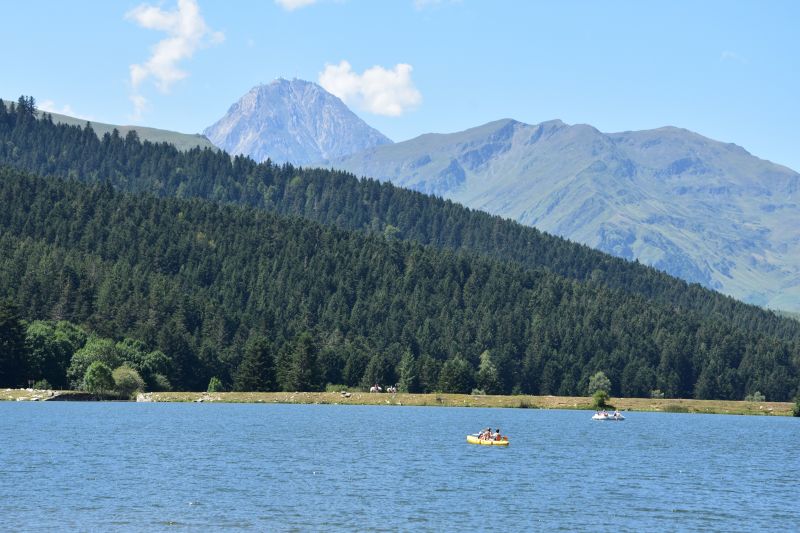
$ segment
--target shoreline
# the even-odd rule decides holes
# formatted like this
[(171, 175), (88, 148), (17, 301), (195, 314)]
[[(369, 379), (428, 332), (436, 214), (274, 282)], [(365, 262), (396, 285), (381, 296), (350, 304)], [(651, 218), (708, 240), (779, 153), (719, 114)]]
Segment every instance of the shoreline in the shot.
[[(562, 409), (592, 410), (592, 399), (588, 397), (532, 396), (526, 395), (504, 396), (432, 393), (428, 394), (349, 392), (220, 392), (215, 393), (197, 392), (151, 392), (138, 394), (135, 402), (252, 403), (363, 405), (458, 407), (499, 408)], [(632, 398), (611, 398), (609, 403), (621, 411), (658, 412), (779, 416), (792, 416), (793, 402), (757, 402), (718, 400)], [(94, 401), (87, 393), (79, 391), (52, 391), (28, 389), (0, 389), (0, 401)]]

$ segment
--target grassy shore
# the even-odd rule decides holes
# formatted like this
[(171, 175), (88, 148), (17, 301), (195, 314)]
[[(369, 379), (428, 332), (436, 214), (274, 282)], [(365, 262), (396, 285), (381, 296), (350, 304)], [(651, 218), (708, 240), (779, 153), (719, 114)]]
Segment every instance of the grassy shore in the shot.
[[(137, 402), (258, 403), (365, 405), (416, 406), (511, 408), (553, 409), (592, 409), (590, 397), (529, 396), (525, 395), (507, 396), (448, 394), (373, 394), (362, 392), (355, 392), (344, 394), (337, 392), (286, 392), (264, 393), (225, 392), (215, 393), (185, 392), (155, 392), (138, 394)], [(789, 402), (759, 402), (681, 399), (612, 398), (610, 403), (620, 410), (633, 411), (790, 416), (794, 405)], [(86, 394), (76, 391), (44, 391), (28, 389), (0, 389), (0, 400), (23, 401), (86, 400)]]
[[(585, 397), (468, 395), (462, 394), (375, 394), (356, 392), (345, 395), (335, 392), (315, 392), (239, 393), (235, 392), (219, 393), (165, 392), (161, 393), (147, 393), (139, 395), (138, 401), (171, 402), (273, 403), (368, 405), (424, 406), (550, 409), (592, 409), (591, 398)], [(611, 403), (619, 410), (638, 411), (787, 416), (791, 416), (793, 404), (788, 402), (758, 402), (678, 399), (612, 398)]]

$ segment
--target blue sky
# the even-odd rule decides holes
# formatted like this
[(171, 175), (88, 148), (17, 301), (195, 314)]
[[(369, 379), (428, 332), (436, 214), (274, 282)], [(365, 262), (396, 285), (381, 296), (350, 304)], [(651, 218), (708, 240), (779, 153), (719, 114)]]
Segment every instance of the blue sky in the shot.
[(745, 147), (754, 154), (800, 170), (800, 79), (799, 40), (800, 2), (642, 1), (364, 0), (269, 0), (228, 2), (199, 0), (61, 2), (33, 0), (3, 4), (3, 20), (25, 22), (5, 24), (0, 39), (4, 52), (0, 93), (6, 99), (29, 93), (51, 109), (110, 123), (132, 123), (196, 133), (220, 118), (233, 102), (255, 85), (280, 77), (321, 81), (337, 92), (362, 118), (397, 142), (428, 132), (452, 132), (508, 116), (531, 124), (558, 117), (568, 123), (587, 123), (607, 132), (675, 125)]

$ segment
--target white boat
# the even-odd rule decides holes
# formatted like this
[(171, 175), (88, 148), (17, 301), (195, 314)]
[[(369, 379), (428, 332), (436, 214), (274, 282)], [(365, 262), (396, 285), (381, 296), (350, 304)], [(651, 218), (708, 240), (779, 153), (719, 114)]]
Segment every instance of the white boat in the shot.
[(620, 421), (625, 420), (625, 417), (618, 411), (611, 413), (604, 411), (595, 413), (592, 417), (593, 420), (606, 421)]

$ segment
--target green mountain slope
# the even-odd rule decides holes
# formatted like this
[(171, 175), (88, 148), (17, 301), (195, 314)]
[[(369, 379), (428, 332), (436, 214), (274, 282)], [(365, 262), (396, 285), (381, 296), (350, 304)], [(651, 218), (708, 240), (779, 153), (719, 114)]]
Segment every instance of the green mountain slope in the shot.
[[(198, 388), (211, 373), (232, 382), (248, 338), (266, 335), (278, 360), (277, 382), (288, 389), (296, 384), (292, 363), (318, 356), (316, 382), (387, 382), (414, 373), (423, 391), (441, 388), (441, 371), (474, 378), (478, 354), (490, 349), (502, 391), (580, 393), (589, 373), (602, 368), (612, 377), (615, 392), (639, 396), (655, 386), (671, 395), (738, 398), (757, 389), (773, 398), (789, 397), (797, 384), (799, 324), (657, 272), (456, 204), (341, 173), (264, 165), (215, 151), (195, 149), (185, 153), (167, 145), (142, 144), (137, 138), (105, 137), (101, 142), (91, 130), (39, 121), (0, 106), (0, 162), (59, 176), (104, 183), (91, 189), (73, 182), (43, 181), (6, 172), (2, 239), (0, 288), (20, 303), (30, 318), (61, 317), (85, 324), (101, 334), (142, 339), (169, 354), (176, 369), (169, 379), (179, 387)], [(164, 195), (194, 196), (258, 206), (259, 210), (225, 207), (210, 202), (123, 196), (109, 186)], [(312, 218), (330, 225), (366, 230), (367, 234), (338, 231), (298, 219), (277, 219), (264, 210)], [(426, 242), (444, 250), (425, 249), (397, 238)], [(456, 255), (447, 249), (471, 250), (470, 255)]]
[(278, 213), (295, 215), (347, 229), (365, 230), (434, 246), (475, 252), (504, 261), (513, 261), (527, 268), (543, 268), (568, 278), (620, 289), (675, 308), (721, 318), (753, 332), (793, 336), (795, 323), (778, 317), (772, 313), (680, 280), (639, 264), (614, 257), (499, 217), (468, 209), (454, 203), (372, 180), (359, 180), (347, 173), (261, 164), (244, 157), (231, 158), (223, 152), (197, 149), (184, 153), (171, 147), (142, 144), (135, 139), (109, 138), (99, 141), (93, 132), (78, 128), (51, 124), (0, 108), (0, 163), (45, 175), (68, 176), (91, 182), (104, 181), (126, 191), (145, 191), (164, 196), (193, 197), (250, 205)]
[[(97, 135), (101, 138), (107, 133), (111, 134), (115, 128), (123, 138), (131, 131), (135, 131), (141, 140), (156, 143), (166, 142), (174, 146), (179, 150), (184, 151), (194, 148), (208, 148), (215, 149), (214, 145), (204, 136), (200, 134), (187, 134), (166, 130), (141, 126), (107, 124), (99, 122), (86, 120), (56, 113), (40, 112), (39, 118), (49, 115), (55, 124), (84, 127), (89, 122)], [(9, 106), (12, 102), (4, 101), (5, 106)]]
[[(158, 199), (151, 196), (121, 194), (105, 183), (89, 186), (73, 181), (36, 178), (5, 169), (0, 172), (0, 293), (12, 297), (30, 317), (57, 317), (87, 325), (104, 336), (137, 338), (170, 356), (173, 385), (196, 390), (217, 374), (230, 384), (243, 363), (242, 356), (247, 340), (262, 336), (274, 361), (276, 385), (289, 390), (313, 390), (332, 383), (406, 382), (419, 390), (470, 390), (472, 386), (493, 387), (496, 392), (577, 394), (583, 391), (590, 375), (601, 368), (611, 376), (614, 394), (641, 396), (658, 387), (671, 395), (737, 399), (755, 389), (778, 401), (792, 397), (797, 388), (800, 324), (790, 321), (784, 340), (733, 325), (729, 321), (650, 302), (638, 296), (469, 254), (456, 254), (380, 236), (338, 230), (301, 219), (276, 217), (263, 211), (198, 200)], [(480, 354), (488, 350), (492, 368), (478, 374)]]
[(388, 181), (397, 185), (442, 196), (471, 207), (513, 219), (627, 259), (637, 259), (690, 282), (700, 283), (748, 302), (772, 308), (800, 311), (800, 173), (753, 156), (737, 145), (718, 142), (686, 130), (670, 127), (646, 131), (603, 133), (588, 125), (567, 125), (558, 120), (531, 125), (509, 120), (501, 120), (453, 134), (431, 134), (331, 160), (328, 166)]

